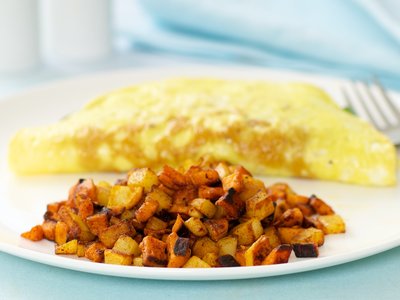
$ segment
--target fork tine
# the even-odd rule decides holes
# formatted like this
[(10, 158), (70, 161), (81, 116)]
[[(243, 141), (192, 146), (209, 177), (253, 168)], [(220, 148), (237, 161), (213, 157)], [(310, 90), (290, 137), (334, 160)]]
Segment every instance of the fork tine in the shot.
[(381, 83), (378, 79), (378, 78), (374, 76), (373, 80), (375, 84), (378, 88), (382, 96), (386, 103), (390, 108), (395, 116), (396, 116), (397, 122), (398, 123), (400, 123), (400, 113), (398, 107), (394, 105), (392, 100), (390, 98), (385, 89)]
[(361, 105), (363, 109), (367, 115), (368, 116), (368, 120), (377, 128), (379, 127), (379, 125), (372, 113), (370, 109), (366, 103), (363, 98), (364, 98), (359, 89), (356, 83), (357, 82), (352, 81), (353, 89), (358, 101)]
[(361, 83), (370, 101), (373, 105), (376, 110), (380, 116), (380, 117), (384, 124), (381, 124), (385, 127), (391, 126), (391, 123), (383, 109), (381, 103), (380, 105), (379, 100), (372, 92), (371, 87), (368, 83), (364, 82)]

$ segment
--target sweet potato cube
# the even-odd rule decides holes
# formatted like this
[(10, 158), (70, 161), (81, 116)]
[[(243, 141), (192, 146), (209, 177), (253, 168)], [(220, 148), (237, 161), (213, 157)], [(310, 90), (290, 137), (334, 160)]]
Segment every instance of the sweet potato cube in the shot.
[(300, 244), (295, 243), (294, 245), (293, 243), (293, 249), (296, 256), (297, 257), (318, 257), (319, 253), (318, 245), (314, 243), (309, 243), (303, 244), (305, 243), (298, 243)]
[(140, 244), (140, 248), (142, 252), (143, 264), (144, 266), (155, 267), (164, 267), (168, 264), (167, 247), (166, 243), (154, 237), (150, 236), (146, 236)]
[(220, 219), (209, 219), (205, 221), (204, 222), (205, 227), (206, 226), (208, 233), (212, 240), (217, 241), (227, 235), (229, 224), (228, 220), (226, 218), (222, 218)]
[(104, 230), (101, 231), (99, 235), (99, 240), (108, 248), (112, 248), (120, 236), (125, 235), (133, 236), (135, 234), (135, 230), (133, 226), (127, 221), (121, 221), (118, 223), (110, 226)]
[(203, 185), (199, 187), (198, 192), (198, 196), (201, 198), (209, 199), (211, 200), (215, 200), (221, 197), (225, 193), (222, 187), (212, 187)]
[(274, 223), (275, 226), (284, 227), (286, 227), (301, 226), (303, 222), (303, 215), (300, 209), (296, 207), (295, 208), (289, 209), (284, 212)]
[(246, 266), (261, 265), (265, 258), (269, 255), (273, 248), (270, 243), (268, 237), (264, 235), (262, 235), (246, 250), (245, 254), (245, 258)]
[(325, 202), (314, 195), (313, 194), (310, 198), (310, 204), (316, 212), (317, 214), (322, 215), (331, 215), (335, 213), (333, 209), (327, 204)]
[(186, 176), (181, 173), (178, 171), (167, 165), (166, 164), (163, 168), (163, 169), (159, 175), (158, 176), (159, 181), (168, 188), (172, 189), (173, 190), (177, 190), (181, 187), (187, 185), (187, 181)]
[(100, 242), (95, 242), (87, 246), (84, 257), (85, 256), (88, 259), (94, 262), (99, 262), (99, 263), (104, 261), (104, 252), (106, 248), (104, 244)]
[(333, 215), (328, 215), (318, 216), (317, 219), (322, 226), (322, 229), (325, 234), (334, 234), (343, 233), (346, 231), (346, 227), (344, 222), (342, 218), (338, 215), (336, 214), (331, 214)]
[(154, 200), (151, 198), (146, 198), (146, 199), (140, 207), (136, 210), (135, 215), (137, 221), (141, 222), (145, 222), (151, 218), (156, 212), (159, 206), (159, 205), (158, 201)]
[(212, 267), (200, 258), (196, 256), (192, 256), (184, 265), (183, 268), (209, 268)]
[(292, 246), (289, 244), (283, 244), (274, 248), (263, 261), (261, 264), (264, 265), (278, 264), (287, 263), (289, 260), (292, 250)]
[(238, 240), (238, 245), (249, 245), (256, 241), (263, 233), (263, 228), (261, 224), (260, 220), (259, 220), (255, 218), (251, 218), (251, 219), (245, 222), (238, 225), (231, 230), (231, 234), (237, 236)]
[(77, 249), (78, 241), (75, 239), (60, 245), (57, 245), (55, 248), (55, 254), (63, 254), (70, 255), (75, 254), (77, 253)]
[(198, 166), (191, 166), (185, 175), (189, 178), (190, 182), (195, 186), (208, 185), (212, 185), (220, 181), (218, 172), (212, 169), (204, 169)]
[(190, 257), (191, 253), (189, 238), (183, 238), (179, 237), (176, 233), (172, 233), (168, 236), (167, 240), (168, 262), (168, 268), (179, 268), (183, 266), (187, 261)]
[(44, 233), (41, 225), (36, 225), (30, 229), (30, 231), (25, 232), (21, 234), (22, 237), (33, 241), (38, 241), (43, 239), (44, 237)]
[(235, 170), (234, 173), (231, 174), (222, 178), (222, 185), (225, 192), (229, 191), (232, 187), (237, 193), (241, 192), (244, 186), (243, 179), (243, 175), (239, 170)]
[(101, 231), (102, 231), (108, 227), (109, 225), (108, 217), (106, 213), (105, 212), (102, 212), (95, 214), (86, 218), (86, 223), (90, 231), (95, 235), (99, 235)]
[(55, 232), (56, 222), (52, 220), (44, 220), (42, 224), (42, 228), (44, 236), (47, 240), (54, 241), (55, 237)]
[(129, 255), (125, 254), (115, 251), (112, 249), (105, 249), (104, 252), (104, 263), (108, 264), (123, 265), (132, 265), (133, 259), (132, 255)]
[(268, 195), (265, 190), (260, 190), (250, 198), (246, 200), (246, 215), (249, 217), (253, 217), (259, 219), (257, 220), (262, 220), (270, 215), (274, 212), (275, 208), (271, 199)]
[(120, 208), (124, 208), (128, 210), (132, 208), (137, 204), (138, 204), (142, 197), (143, 193), (143, 187), (138, 186), (134, 187), (114, 185), (111, 189), (108, 203), (107, 207), (111, 209)]
[(217, 259), (217, 266), (220, 267), (240, 267), (240, 265), (237, 261), (234, 256), (227, 254), (225, 255), (219, 256)]
[(77, 224), (79, 229), (78, 232), (78, 237), (80, 241), (91, 241), (95, 239), (95, 235), (91, 232), (85, 221), (77, 214), (72, 211), (74, 210), (69, 210), (70, 217), (71, 217), (75, 224)]
[(159, 183), (157, 175), (150, 169), (148, 168), (142, 168), (138, 169), (134, 169), (129, 173), (127, 182), (128, 186), (135, 187), (142, 187), (146, 193), (150, 192), (151, 191), (153, 186), (157, 185)]
[(202, 258), (202, 260), (212, 267), (216, 267), (218, 265), (218, 261), (217, 261), (219, 256), (217, 254), (213, 253), (206, 253)]

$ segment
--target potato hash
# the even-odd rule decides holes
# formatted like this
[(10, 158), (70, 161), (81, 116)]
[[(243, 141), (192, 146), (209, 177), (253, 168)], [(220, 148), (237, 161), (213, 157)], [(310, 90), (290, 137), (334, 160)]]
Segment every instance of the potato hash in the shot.
[(319, 247), (323, 245), (325, 234), (345, 233), (345, 223), (328, 204), (315, 195), (305, 196), (297, 194), (285, 183), (277, 183), (267, 186), (260, 180), (255, 178), (242, 166), (233, 166), (222, 162), (217, 164), (200, 164), (184, 170), (165, 166), (158, 174), (147, 167), (130, 170), (125, 179), (120, 179), (113, 185), (107, 182), (94, 183), (92, 179), (81, 179), (71, 187), (67, 200), (48, 204), (43, 223), (22, 234), (24, 238), (34, 241), (45, 239), (55, 242), (55, 254), (74, 255), (101, 263), (152, 267), (197, 268), (251, 266), (287, 263), (293, 250), (296, 257), (318, 257)]

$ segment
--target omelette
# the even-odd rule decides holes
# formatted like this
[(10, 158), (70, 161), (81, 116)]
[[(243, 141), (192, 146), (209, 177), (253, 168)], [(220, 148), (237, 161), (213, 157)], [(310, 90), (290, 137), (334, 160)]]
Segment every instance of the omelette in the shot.
[(149, 167), (157, 170), (165, 164), (175, 166), (196, 163), (204, 156), (213, 161), (226, 161), (230, 163), (243, 165), (256, 175), (292, 176), (336, 181), (366, 185), (387, 186), (396, 184), (396, 149), (388, 139), (366, 122), (343, 110), (322, 90), (310, 84), (291, 82), (282, 83), (261, 81), (227, 80), (208, 78), (177, 78), (160, 81), (145, 83), (113, 91), (89, 102), (80, 110), (54, 124), (40, 127), (22, 129), (15, 134), (9, 145), (9, 161), (11, 169), (17, 174), (68, 173), (73, 172), (126, 171), (134, 167)]

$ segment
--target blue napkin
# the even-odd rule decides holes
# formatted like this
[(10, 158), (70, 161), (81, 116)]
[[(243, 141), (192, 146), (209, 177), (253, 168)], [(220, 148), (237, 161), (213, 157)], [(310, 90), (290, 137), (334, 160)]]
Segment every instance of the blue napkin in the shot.
[(124, 29), (135, 46), (154, 50), (219, 59), (223, 59), (269, 67), (282, 68), (337, 75), (361, 79), (368, 79), (374, 75), (380, 77), (389, 87), (400, 89), (400, 0), (341, 0), (331, 1), (309, 0), (181, 0), (139, 0), (143, 13), (140, 18), (132, 19), (132, 26), (127, 25)]

